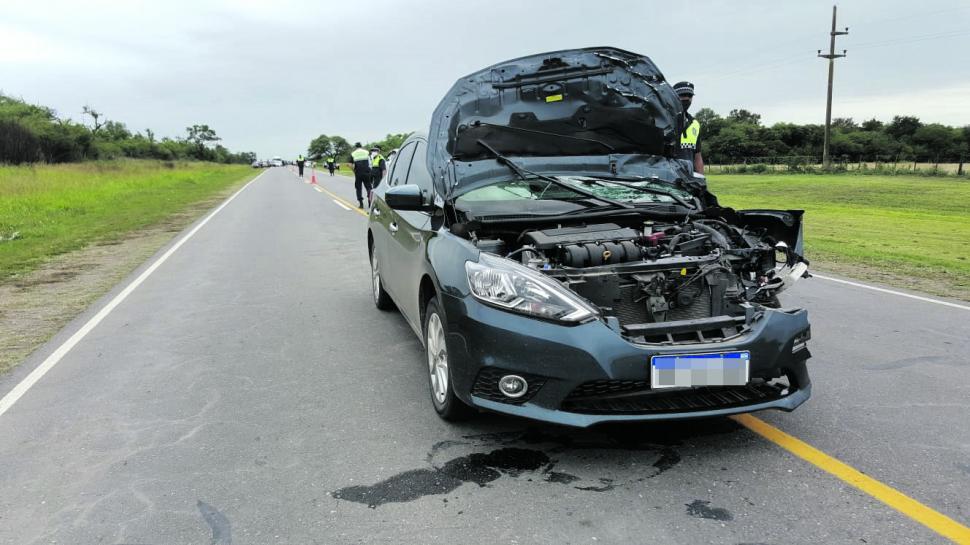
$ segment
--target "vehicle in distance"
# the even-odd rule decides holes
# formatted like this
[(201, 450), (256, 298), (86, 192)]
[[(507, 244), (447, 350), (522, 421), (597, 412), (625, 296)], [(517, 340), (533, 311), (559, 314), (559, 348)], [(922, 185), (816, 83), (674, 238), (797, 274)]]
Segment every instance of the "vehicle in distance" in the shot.
[(285, 165), (281, 157), (277, 156), (274, 156), (270, 162), (270, 166), (276, 167), (280, 167)]
[(735, 210), (721, 206), (689, 162), (677, 158), (685, 118), (677, 96), (648, 57), (612, 48), (590, 48), (530, 56), (501, 63), (459, 79), (433, 113), (429, 132), (414, 134), (404, 142), (370, 208), (367, 240), (375, 305), (382, 309), (397, 307), (425, 345), (432, 405), (443, 419), (461, 419), (477, 408), (573, 426), (588, 426), (605, 422), (705, 417), (767, 409), (793, 410), (810, 397), (811, 385), (806, 366), (810, 328), (806, 310), (782, 307), (777, 295), (809, 272), (802, 255), (801, 210)]

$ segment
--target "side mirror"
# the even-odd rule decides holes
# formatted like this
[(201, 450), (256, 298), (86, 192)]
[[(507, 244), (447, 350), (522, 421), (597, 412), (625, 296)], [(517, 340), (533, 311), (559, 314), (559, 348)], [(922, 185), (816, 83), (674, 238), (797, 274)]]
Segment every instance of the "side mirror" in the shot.
[(399, 210), (422, 211), (430, 211), (434, 206), (426, 204), (420, 186), (412, 184), (407, 184), (388, 188), (384, 194), (384, 200), (391, 209)]

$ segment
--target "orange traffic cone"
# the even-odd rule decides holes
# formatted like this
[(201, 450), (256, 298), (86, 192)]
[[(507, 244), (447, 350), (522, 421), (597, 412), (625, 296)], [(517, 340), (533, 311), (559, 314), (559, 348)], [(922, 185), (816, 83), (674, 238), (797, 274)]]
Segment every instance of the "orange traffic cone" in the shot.
[(311, 185), (317, 185), (317, 183), (315, 175), (315, 170), (311, 170)]

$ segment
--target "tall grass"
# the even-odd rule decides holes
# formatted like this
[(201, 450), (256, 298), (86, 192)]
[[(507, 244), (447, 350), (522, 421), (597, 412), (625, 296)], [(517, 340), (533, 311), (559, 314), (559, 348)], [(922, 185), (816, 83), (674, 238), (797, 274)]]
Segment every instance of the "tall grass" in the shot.
[(22, 166), (0, 166), (0, 282), (33, 269), (52, 256), (77, 249), (96, 241), (108, 241), (120, 238), (134, 230), (156, 224), (196, 203), (254, 176), (254, 172), (248, 166), (207, 163), (128, 160), (73, 164)]

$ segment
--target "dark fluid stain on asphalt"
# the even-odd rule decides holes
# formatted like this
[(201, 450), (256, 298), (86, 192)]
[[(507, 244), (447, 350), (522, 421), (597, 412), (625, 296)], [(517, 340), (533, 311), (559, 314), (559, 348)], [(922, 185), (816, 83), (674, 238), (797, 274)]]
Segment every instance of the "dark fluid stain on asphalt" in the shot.
[(231, 527), (228, 518), (222, 513), (212, 506), (198, 499), (197, 507), (206, 523), (208, 524), (212, 531), (212, 537), (209, 545), (231, 545), (232, 541), (231, 536)]
[(722, 521), (729, 521), (733, 520), (733, 516), (727, 509), (716, 507), (710, 507), (710, 501), (696, 500), (689, 504), (686, 504), (687, 508), (687, 514), (694, 517)]
[(424, 496), (438, 494), (445, 494), (457, 489), (463, 482), (447, 475), (437, 469), (418, 469), (404, 472), (370, 486), (361, 485), (342, 488), (331, 494), (335, 498), (366, 504), (370, 509), (386, 503), (409, 502)]
[(372, 509), (387, 503), (412, 501), (428, 495), (445, 494), (455, 490), (465, 482), (469, 482), (484, 486), (505, 474), (511, 476), (518, 476), (524, 471), (535, 471), (551, 462), (547, 455), (540, 451), (517, 448), (503, 448), (487, 453), (475, 453), (452, 459), (439, 468), (410, 470), (370, 486), (355, 486), (342, 488), (332, 493), (334, 498), (366, 504)]
[[(678, 465), (682, 457), (674, 447), (683, 445), (685, 440), (699, 437), (733, 434), (740, 428), (737, 424), (727, 419), (700, 420), (691, 427), (662, 423), (658, 424), (602, 426), (598, 430), (578, 432), (563, 429), (529, 428), (522, 430), (465, 435), (458, 440), (446, 440), (433, 444), (425, 460), (433, 467), (406, 471), (372, 485), (358, 485), (342, 488), (331, 493), (331, 497), (363, 504), (375, 508), (386, 503), (407, 502), (426, 496), (450, 493), (465, 483), (474, 483), (483, 487), (503, 476), (516, 477), (525, 472), (536, 472), (538, 476), (526, 480), (571, 486), (580, 491), (604, 492), (656, 477)], [(593, 465), (604, 468), (604, 451), (653, 452), (659, 457), (651, 464), (654, 471), (634, 478), (576, 475), (577, 471), (554, 470), (557, 465), (581, 468)], [(474, 448), (488, 445), (502, 447), (486, 453), (477, 452), (453, 458), (440, 465), (433, 461), (451, 448)], [(725, 510), (694, 503), (687, 509), (692, 515), (705, 518), (728, 517), (720, 520), (731, 520), (731, 514)], [(611, 464), (608, 471), (616, 472), (616, 467)], [(520, 444), (536, 448), (519, 448)], [(550, 455), (561, 459), (551, 461)]]

